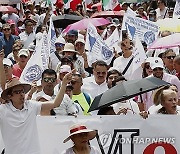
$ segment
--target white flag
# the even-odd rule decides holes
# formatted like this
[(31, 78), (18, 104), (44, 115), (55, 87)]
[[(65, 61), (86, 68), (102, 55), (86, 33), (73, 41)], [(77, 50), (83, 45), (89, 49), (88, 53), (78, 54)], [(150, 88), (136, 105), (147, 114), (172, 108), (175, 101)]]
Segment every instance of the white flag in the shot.
[(44, 31), (42, 38), (38, 41), (37, 42), (35, 51), (27, 63), (20, 77), (20, 81), (23, 83), (32, 83), (33, 81), (37, 81), (41, 79), (42, 73), (44, 71), (43, 60), (46, 59), (42, 57), (42, 52), (45, 52), (41, 50), (44, 50), (43, 43), (45, 36), (43, 36), (48, 34), (45, 32)]
[(89, 25), (87, 30), (86, 41), (85, 48), (89, 51), (88, 56), (88, 62), (90, 66), (93, 62), (94, 62), (98, 60), (102, 60), (106, 62), (109, 65), (114, 55), (113, 52), (107, 45), (101, 37), (97, 32), (97, 31), (94, 25), (90, 24)]
[(173, 18), (180, 18), (180, 0), (176, 0), (176, 2), (173, 14)]
[(108, 37), (105, 41), (105, 42), (109, 48), (113, 50), (113, 46), (115, 48), (117, 48), (119, 40), (119, 33), (117, 27), (110, 36), (111, 37)]
[(52, 15), (50, 18), (50, 23), (49, 27), (48, 36), (49, 40), (48, 38), (49, 44), (49, 54), (53, 52), (55, 52), (56, 48), (55, 47), (55, 42), (57, 38), (56, 35), (54, 25), (52, 19)]
[(136, 78), (137, 79), (142, 77), (142, 68), (141, 66), (143, 62), (144, 64), (146, 57), (147, 59), (147, 57), (144, 50), (143, 46), (138, 36), (136, 38), (135, 47), (133, 51), (133, 56), (134, 58), (132, 64), (132, 76)]

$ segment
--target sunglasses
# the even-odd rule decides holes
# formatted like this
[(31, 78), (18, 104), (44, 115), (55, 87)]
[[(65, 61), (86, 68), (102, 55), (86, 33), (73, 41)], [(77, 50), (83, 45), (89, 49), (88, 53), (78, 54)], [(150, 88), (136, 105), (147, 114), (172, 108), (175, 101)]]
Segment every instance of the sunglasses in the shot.
[(154, 68), (153, 71), (158, 71), (158, 70), (162, 71), (164, 69), (162, 68), (156, 67), (158, 68)]
[(173, 59), (177, 56), (166, 56), (166, 58), (170, 60), (171, 59)]
[(55, 43), (55, 46), (58, 47), (64, 47), (65, 45), (61, 43)]
[(24, 89), (20, 89), (22, 90), (16, 90), (12, 91), (12, 93), (17, 94), (24, 94), (25, 93)]
[(43, 77), (43, 81), (47, 83), (54, 83), (56, 80), (56, 78), (49, 78), (45, 77), (44, 79)]
[(10, 31), (10, 28), (5, 28), (2, 30), (6, 31)]

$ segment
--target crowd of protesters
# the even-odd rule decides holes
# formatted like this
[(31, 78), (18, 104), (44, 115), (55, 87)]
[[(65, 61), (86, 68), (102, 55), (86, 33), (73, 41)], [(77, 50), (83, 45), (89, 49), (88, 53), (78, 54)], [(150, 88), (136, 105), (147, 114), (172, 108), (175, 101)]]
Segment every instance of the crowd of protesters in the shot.
[[(96, 5), (101, 2), (94, 0), (92, 5), (87, 7), (80, 3), (76, 6), (76, 10), (69, 8), (65, 8), (62, 2), (58, 1), (53, 6), (47, 6), (44, 2), (37, 3), (29, 1), (12, 7), (17, 7), (17, 13), (7, 12), (0, 12), (0, 91), (1, 95), (0, 100), (0, 127), (2, 132), (5, 145), (5, 151), (9, 154), (16, 153), (25, 154), (39, 153), (38, 139), (29, 137), (26, 141), (27, 136), (24, 134), (21, 140), (17, 140), (19, 134), (13, 133), (12, 129), (16, 130), (14, 123), (23, 130), (28, 130), (29, 135), (37, 131), (35, 120), (36, 115), (55, 115), (74, 116), (83, 115), (87, 116), (100, 115), (116, 115), (139, 114), (145, 118), (150, 114), (180, 114), (180, 62), (179, 47), (168, 48), (159, 50), (149, 50), (146, 43), (142, 42), (147, 58), (142, 65), (142, 73), (141, 78), (145, 78), (153, 76), (170, 83), (170, 86), (163, 87), (155, 91), (151, 91), (143, 94), (141, 99), (137, 97), (103, 108), (98, 111), (88, 112), (94, 98), (111, 88), (123, 82), (127, 82), (135, 78), (132, 74), (132, 65), (127, 66), (133, 57), (134, 43), (128, 36), (127, 32), (122, 33), (122, 40), (119, 40), (119, 50), (114, 50), (114, 56), (110, 65), (100, 59), (89, 65), (88, 52), (85, 48), (85, 44), (86, 30), (80, 30), (73, 29), (62, 35), (63, 28), (55, 28), (57, 38), (55, 42), (55, 51), (50, 54), (48, 68), (42, 72), (41, 80), (37, 81), (33, 81), (31, 85), (19, 82), (19, 79), (29, 60), (34, 53), (37, 45), (37, 40), (41, 38), (43, 32), (48, 30), (50, 17), (66, 14), (80, 16), (83, 18), (89, 18), (96, 12), (102, 11), (103, 8)], [(173, 18), (174, 1), (155, 0), (139, 3), (125, 3), (120, 4), (122, 10), (127, 11), (128, 6), (135, 12), (137, 17), (155, 22), (161, 19), (169, 18)], [(123, 19), (119, 18), (107, 17), (111, 24), (97, 27), (97, 32), (104, 40), (110, 36), (117, 27), (120, 34)], [(165, 37), (173, 34), (173, 32), (167, 30), (160, 32), (158, 37)], [(16, 149), (16, 144), (21, 144), (22, 148)], [(74, 148), (76, 148), (76, 140), (73, 136), (74, 144)], [(9, 136), (14, 136), (14, 140), (9, 140)], [(23, 126), (20, 121), (24, 122)], [(94, 131), (86, 131), (92, 133)], [(9, 120), (12, 122), (10, 125)]]

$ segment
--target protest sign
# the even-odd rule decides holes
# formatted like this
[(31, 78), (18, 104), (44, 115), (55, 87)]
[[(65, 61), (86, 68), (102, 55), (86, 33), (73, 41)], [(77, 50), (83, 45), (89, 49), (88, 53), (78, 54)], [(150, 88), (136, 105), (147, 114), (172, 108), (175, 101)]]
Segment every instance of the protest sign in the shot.
[(107, 45), (101, 37), (97, 32), (97, 31), (94, 25), (90, 24), (89, 25), (87, 30), (86, 41), (85, 48), (89, 51), (88, 54), (88, 62), (90, 65), (90, 67), (92, 63), (98, 60), (102, 60), (106, 62), (109, 65), (113, 57), (113, 52)]
[(146, 42), (147, 46), (148, 45), (152, 44), (157, 37), (159, 32), (159, 26), (154, 22), (149, 21), (141, 18), (132, 16), (128, 14), (125, 14), (123, 19), (122, 30), (127, 30), (128, 33), (130, 38), (133, 40), (135, 40), (136, 36), (138, 36), (140, 40)]

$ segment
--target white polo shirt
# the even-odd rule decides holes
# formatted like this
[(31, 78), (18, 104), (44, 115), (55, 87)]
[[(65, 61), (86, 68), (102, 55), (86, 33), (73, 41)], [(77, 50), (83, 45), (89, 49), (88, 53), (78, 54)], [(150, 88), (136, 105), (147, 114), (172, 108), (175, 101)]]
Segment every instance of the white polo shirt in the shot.
[(0, 127), (5, 147), (6, 154), (40, 154), (40, 148), (38, 134), (36, 120), (36, 116), (41, 113), (40, 112), (41, 108), (41, 103), (34, 101), (30, 100), (26, 100), (24, 104), (24, 108), (21, 110), (17, 109), (13, 106), (11, 102), (4, 104), (0, 105)]
[(90, 95), (92, 98), (93, 99), (97, 96), (101, 94), (107, 90), (108, 90), (107, 84), (105, 80), (101, 85), (98, 85), (95, 81), (95, 79), (93, 75), (92, 77), (84, 78), (83, 81), (83, 86), (80, 88), (82, 88), (82, 92), (86, 92), (86, 93), (90, 94)]
[(19, 34), (20, 39), (23, 43), (24, 47), (23, 45), (23, 48), (28, 49), (28, 48), (31, 42), (32, 43), (35, 39), (35, 33), (33, 32), (28, 35), (25, 31)]

